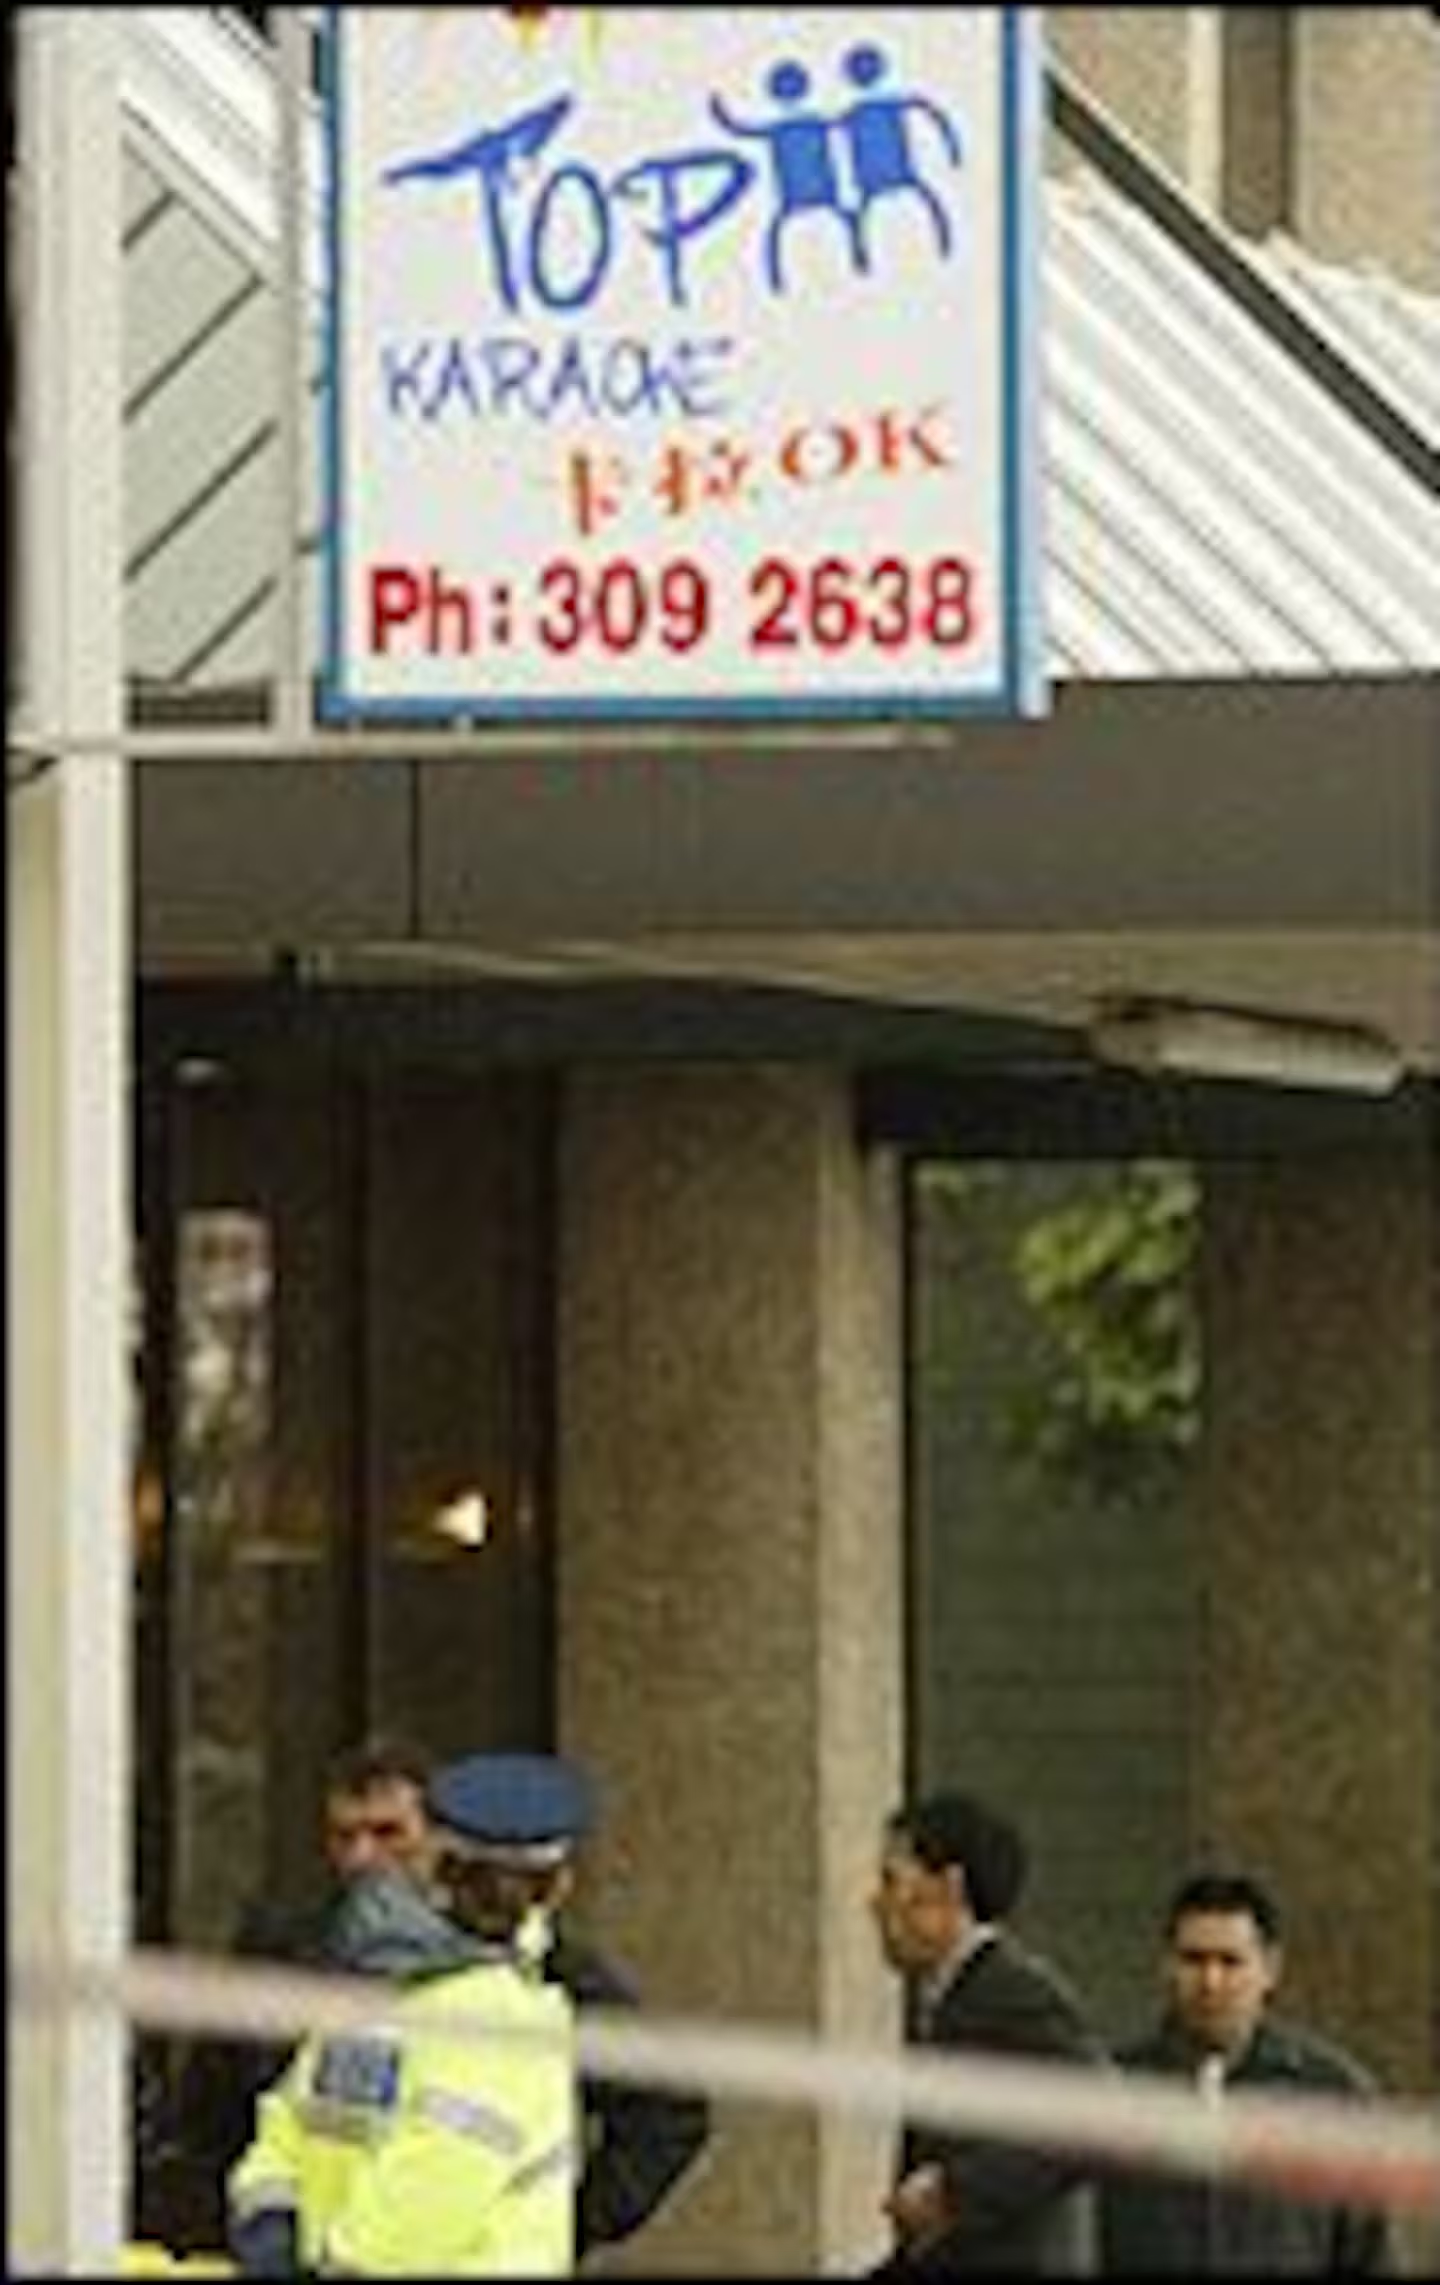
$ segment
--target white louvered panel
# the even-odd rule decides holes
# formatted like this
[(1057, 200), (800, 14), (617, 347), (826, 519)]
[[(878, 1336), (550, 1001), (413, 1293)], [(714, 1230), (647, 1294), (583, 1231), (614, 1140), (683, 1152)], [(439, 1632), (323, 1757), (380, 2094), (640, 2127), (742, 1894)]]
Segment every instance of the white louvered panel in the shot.
[[(172, 383), (131, 425), (129, 497), (127, 503), (127, 557), (132, 561), (184, 515), (188, 505), (221, 479), (225, 470), (249, 451), (274, 417), (276, 388), (273, 339), (262, 303), (256, 301), (179, 371)], [(272, 457), (267, 449), (262, 454), (267, 467)], [(202, 470), (207, 482), (194, 481)]]
[(254, 272), (214, 239), (179, 200), (169, 207), (126, 253), (124, 343), (126, 403), (158, 384), (194, 344), (200, 344), (219, 315), (234, 306), (247, 285), (254, 282)]
[(1091, 587), (1079, 585), (1064, 559), (1058, 559), (1052, 570), (1047, 597), (1051, 674), (1057, 679), (1149, 680), (1156, 674), (1154, 659), (1116, 619), (1109, 601), (1102, 601)]
[(147, 675), (170, 680), (185, 660), (227, 622), (241, 602), (273, 577), (275, 513), (273, 473), (266, 459), (251, 463), (227, 490), (222, 503), (204, 509), (177, 531), (165, 550), (159, 572), (129, 582), (127, 623)]
[[(1433, 533), (1435, 499), (1424, 487), (1317, 382), (1298, 360), (1227, 295), (1146, 216), (1114, 193), (1105, 193), (1087, 236), (1114, 262), (1127, 260), (1143, 285), (1141, 319), (1147, 335), (1170, 336), (1240, 402), (1248, 401), (1270, 422), (1283, 415), (1282, 429), (1293, 451), (1308, 452), (1313, 466), (1322, 467), (1333, 454), (1336, 478), (1355, 494), (1366, 485), (1409, 532)], [(1412, 420), (1414, 410), (1390, 382), (1379, 392)], [(1343, 356), (1346, 345), (1333, 324), (1320, 327)], [(1051, 187), (1048, 203), (1053, 213), (1067, 195), (1059, 185)]]
[[(1196, 603), (1224, 612), (1226, 592), (1248, 599), (1256, 614), (1253, 642), (1265, 643), (1264, 627), (1283, 628), (1279, 650), (1256, 649), (1251, 663), (1284, 670), (1292, 640), (1302, 645), (1314, 669), (1403, 667), (1414, 646), (1440, 641), (1440, 572), (1377, 581), (1368, 551), (1388, 552), (1388, 535), (1331, 487), (1307, 486), (1276, 440), (1273, 452), (1246, 454), (1236, 442), (1241, 413), (1228, 399), (1196, 389), (1179, 396), (1173, 374), (1156, 370), (1120, 329), (1101, 334), (1081, 308), (1070, 311), (1076, 353), (1065, 361), (1066, 387), (1057, 382), (1057, 421), (1063, 420), (1066, 398), (1152, 497), (1163, 497), (1185, 537), (1171, 539), (1160, 558), (1179, 570), (1192, 559), (1188, 540), (1205, 543), (1207, 561)], [(1056, 447), (1059, 460), (1076, 448), (1066, 429)]]
[(1376, 387), (1397, 397), (1414, 423), (1440, 447), (1440, 302), (1371, 270), (1356, 272), (1318, 261), (1289, 237), (1265, 241), (1256, 254), (1262, 269), (1347, 351)]
[[(1255, 329), (1212, 287), (1213, 309), (1186, 334), (1164, 332), (1146, 312), (1154, 298), (1128, 265), (1115, 231), (1077, 233), (1051, 275), (1057, 351), (1113, 391), (1107, 424), (1169, 482), (1203, 466), (1216, 517), (1223, 507), (1233, 518), (1231, 556), (1278, 595), (1309, 586), (1317, 613), (1318, 662), (1346, 666), (1355, 647), (1332, 608), (1352, 613), (1363, 629), (1356, 654), (1397, 665), (1440, 648), (1440, 511), (1312, 380), (1286, 360), (1264, 377), (1251, 370)], [(1318, 629), (1333, 626), (1328, 645)]]
[(1079, 467), (1058, 474), (1050, 487), (1050, 609), (1057, 609), (1057, 595), (1065, 579), (1081, 586), (1108, 623), (1107, 653), (1125, 656), (1124, 675), (1177, 676), (1223, 675), (1237, 673), (1240, 661), (1235, 644), (1224, 642), (1206, 623), (1198, 619), (1183, 588), (1174, 584), (1168, 569), (1143, 556), (1106, 510), (1102, 482), (1087, 482)]
[[(1111, 425), (1112, 399), (1082, 360), (1055, 376), (1053, 420), (1063, 424), (1065, 469), (1100, 514), (1113, 521), (1118, 541), (1144, 561), (1161, 567), (1172, 586), (1187, 597), (1195, 621), (1232, 652), (1231, 671), (1314, 672), (1321, 662), (1313, 636), (1293, 620), (1286, 601), (1262, 584), (1236, 548), (1234, 531), (1216, 511), (1202, 484), (1180, 484), (1174, 471), (1161, 472), (1129, 436), (1117, 443)], [(1167, 670), (1184, 674), (1188, 664), (1180, 658)]]

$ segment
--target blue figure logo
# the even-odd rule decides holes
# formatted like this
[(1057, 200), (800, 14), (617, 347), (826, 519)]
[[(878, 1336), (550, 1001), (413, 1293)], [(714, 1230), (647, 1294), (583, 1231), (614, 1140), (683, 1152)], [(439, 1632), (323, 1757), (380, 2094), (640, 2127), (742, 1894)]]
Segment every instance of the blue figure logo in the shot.
[(952, 165), (962, 164), (962, 143), (950, 118), (925, 96), (876, 94), (890, 67), (879, 47), (866, 44), (851, 49), (843, 61), (844, 74), (862, 94), (843, 117), (857, 202), (854, 218), (861, 267), (868, 267), (865, 223), (878, 200), (907, 191), (920, 199), (930, 215), (942, 257), (948, 257), (953, 241), (950, 220), (940, 199), (920, 173), (911, 148), (909, 118), (930, 120)]
[[(578, 159), (536, 166), (576, 108), (576, 97), (565, 92), (439, 151), (408, 157), (383, 170), (386, 186), (473, 180), (479, 194), (479, 231), (491, 281), (505, 311), (518, 316), (535, 299), (550, 311), (590, 308), (605, 288), (628, 228), (650, 245), (666, 302), (678, 309), (690, 301), (690, 257), (756, 186), (758, 165), (729, 147), (703, 146), (645, 155), (612, 176)], [(881, 47), (866, 41), (847, 50), (840, 67), (855, 97), (844, 110), (827, 112), (812, 101), (812, 74), (798, 58), (784, 57), (768, 68), (763, 85), (773, 107), (767, 116), (744, 116), (718, 94), (708, 96), (709, 114), (730, 137), (763, 145), (768, 156), (770, 200), (762, 244), (763, 275), (773, 297), (786, 294), (785, 246), (793, 222), (821, 215), (839, 226), (852, 269), (868, 275), (872, 264), (871, 220), (880, 204), (903, 198), (928, 215), (939, 259), (949, 258), (955, 240), (951, 217), (916, 154), (917, 125), (926, 125), (953, 169), (962, 166), (962, 141), (953, 120), (924, 93), (890, 91), (891, 62)]]
[(816, 111), (799, 111), (811, 88), (810, 75), (798, 61), (784, 60), (772, 67), (766, 82), (767, 91), (782, 110), (774, 119), (757, 121), (740, 117), (718, 96), (710, 97), (710, 113), (729, 133), (769, 143), (776, 203), (765, 236), (765, 271), (773, 294), (784, 293), (780, 244), (788, 224), (805, 213), (832, 213), (845, 229), (853, 261), (861, 270), (867, 266), (864, 246), (856, 225), (856, 217), (845, 208), (833, 144), (833, 121)]
[(776, 203), (765, 237), (765, 272), (773, 293), (784, 292), (781, 249), (787, 225), (805, 213), (828, 213), (842, 225), (854, 268), (868, 275), (870, 259), (867, 224), (878, 201), (905, 192), (920, 200), (931, 218), (941, 258), (949, 256), (954, 241), (950, 220), (939, 197), (923, 175), (912, 147), (910, 120), (927, 119), (935, 129), (946, 157), (958, 169), (963, 157), (960, 137), (948, 115), (924, 95), (879, 92), (891, 66), (880, 47), (867, 43), (849, 50), (841, 67), (860, 98), (834, 118), (814, 109), (799, 109), (811, 92), (810, 75), (796, 59), (782, 61), (769, 72), (766, 87), (778, 110), (769, 120), (741, 118), (717, 95), (710, 99), (711, 114), (729, 133), (769, 143)]

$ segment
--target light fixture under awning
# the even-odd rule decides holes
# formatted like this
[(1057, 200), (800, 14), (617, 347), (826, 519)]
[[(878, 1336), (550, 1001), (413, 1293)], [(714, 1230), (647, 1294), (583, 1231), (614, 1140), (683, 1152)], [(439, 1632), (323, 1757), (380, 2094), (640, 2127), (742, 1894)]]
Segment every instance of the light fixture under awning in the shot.
[(1140, 998), (1103, 1001), (1090, 1028), (1090, 1047), (1100, 1061), (1142, 1072), (1237, 1080), (1380, 1096), (1393, 1092), (1404, 1076), (1404, 1063), (1395, 1045), (1381, 1034), (1363, 1026), (1298, 1018), (1264, 1011)]

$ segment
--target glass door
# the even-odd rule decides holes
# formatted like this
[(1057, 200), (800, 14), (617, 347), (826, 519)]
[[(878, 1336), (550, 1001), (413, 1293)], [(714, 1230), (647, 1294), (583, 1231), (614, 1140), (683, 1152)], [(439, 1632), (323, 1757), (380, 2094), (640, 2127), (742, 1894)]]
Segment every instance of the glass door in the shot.
[(194, 1058), (150, 1085), (142, 1131), (140, 1432), (137, 1436), (137, 1882), (140, 1932), (150, 1939), (223, 1948), (250, 1900), (303, 1906), (324, 1876), (317, 1844), (326, 1762), (338, 1748), (376, 1730), (398, 1731), (433, 1753), (547, 1743), (551, 1735), (548, 1097), (534, 1082), (473, 1074), (247, 1072)]

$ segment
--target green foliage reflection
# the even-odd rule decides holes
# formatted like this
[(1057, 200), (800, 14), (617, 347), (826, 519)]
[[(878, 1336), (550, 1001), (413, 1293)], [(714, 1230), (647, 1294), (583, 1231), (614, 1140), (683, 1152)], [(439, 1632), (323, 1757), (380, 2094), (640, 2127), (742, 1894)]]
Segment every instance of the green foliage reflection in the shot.
[(1046, 1368), (1022, 1380), (1012, 1393), (1007, 1441), (1014, 1453), (1047, 1473), (1058, 1472), (1102, 1493), (1123, 1482), (1135, 1489), (1137, 1473), (1170, 1466), (1192, 1447), (1198, 1431), (1201, 1366), (1199, 1327), (1191, 1276), (1196, 1248), (1198, 1191), (1190, 1170), (1172, 1163), (1137, 1161), (1116, 1170), (1103, 1191), (1073, 1199), (1030, 1220), (1014, 1242), (1014, 1269), (1019, 1292), (1045, 1338)]

